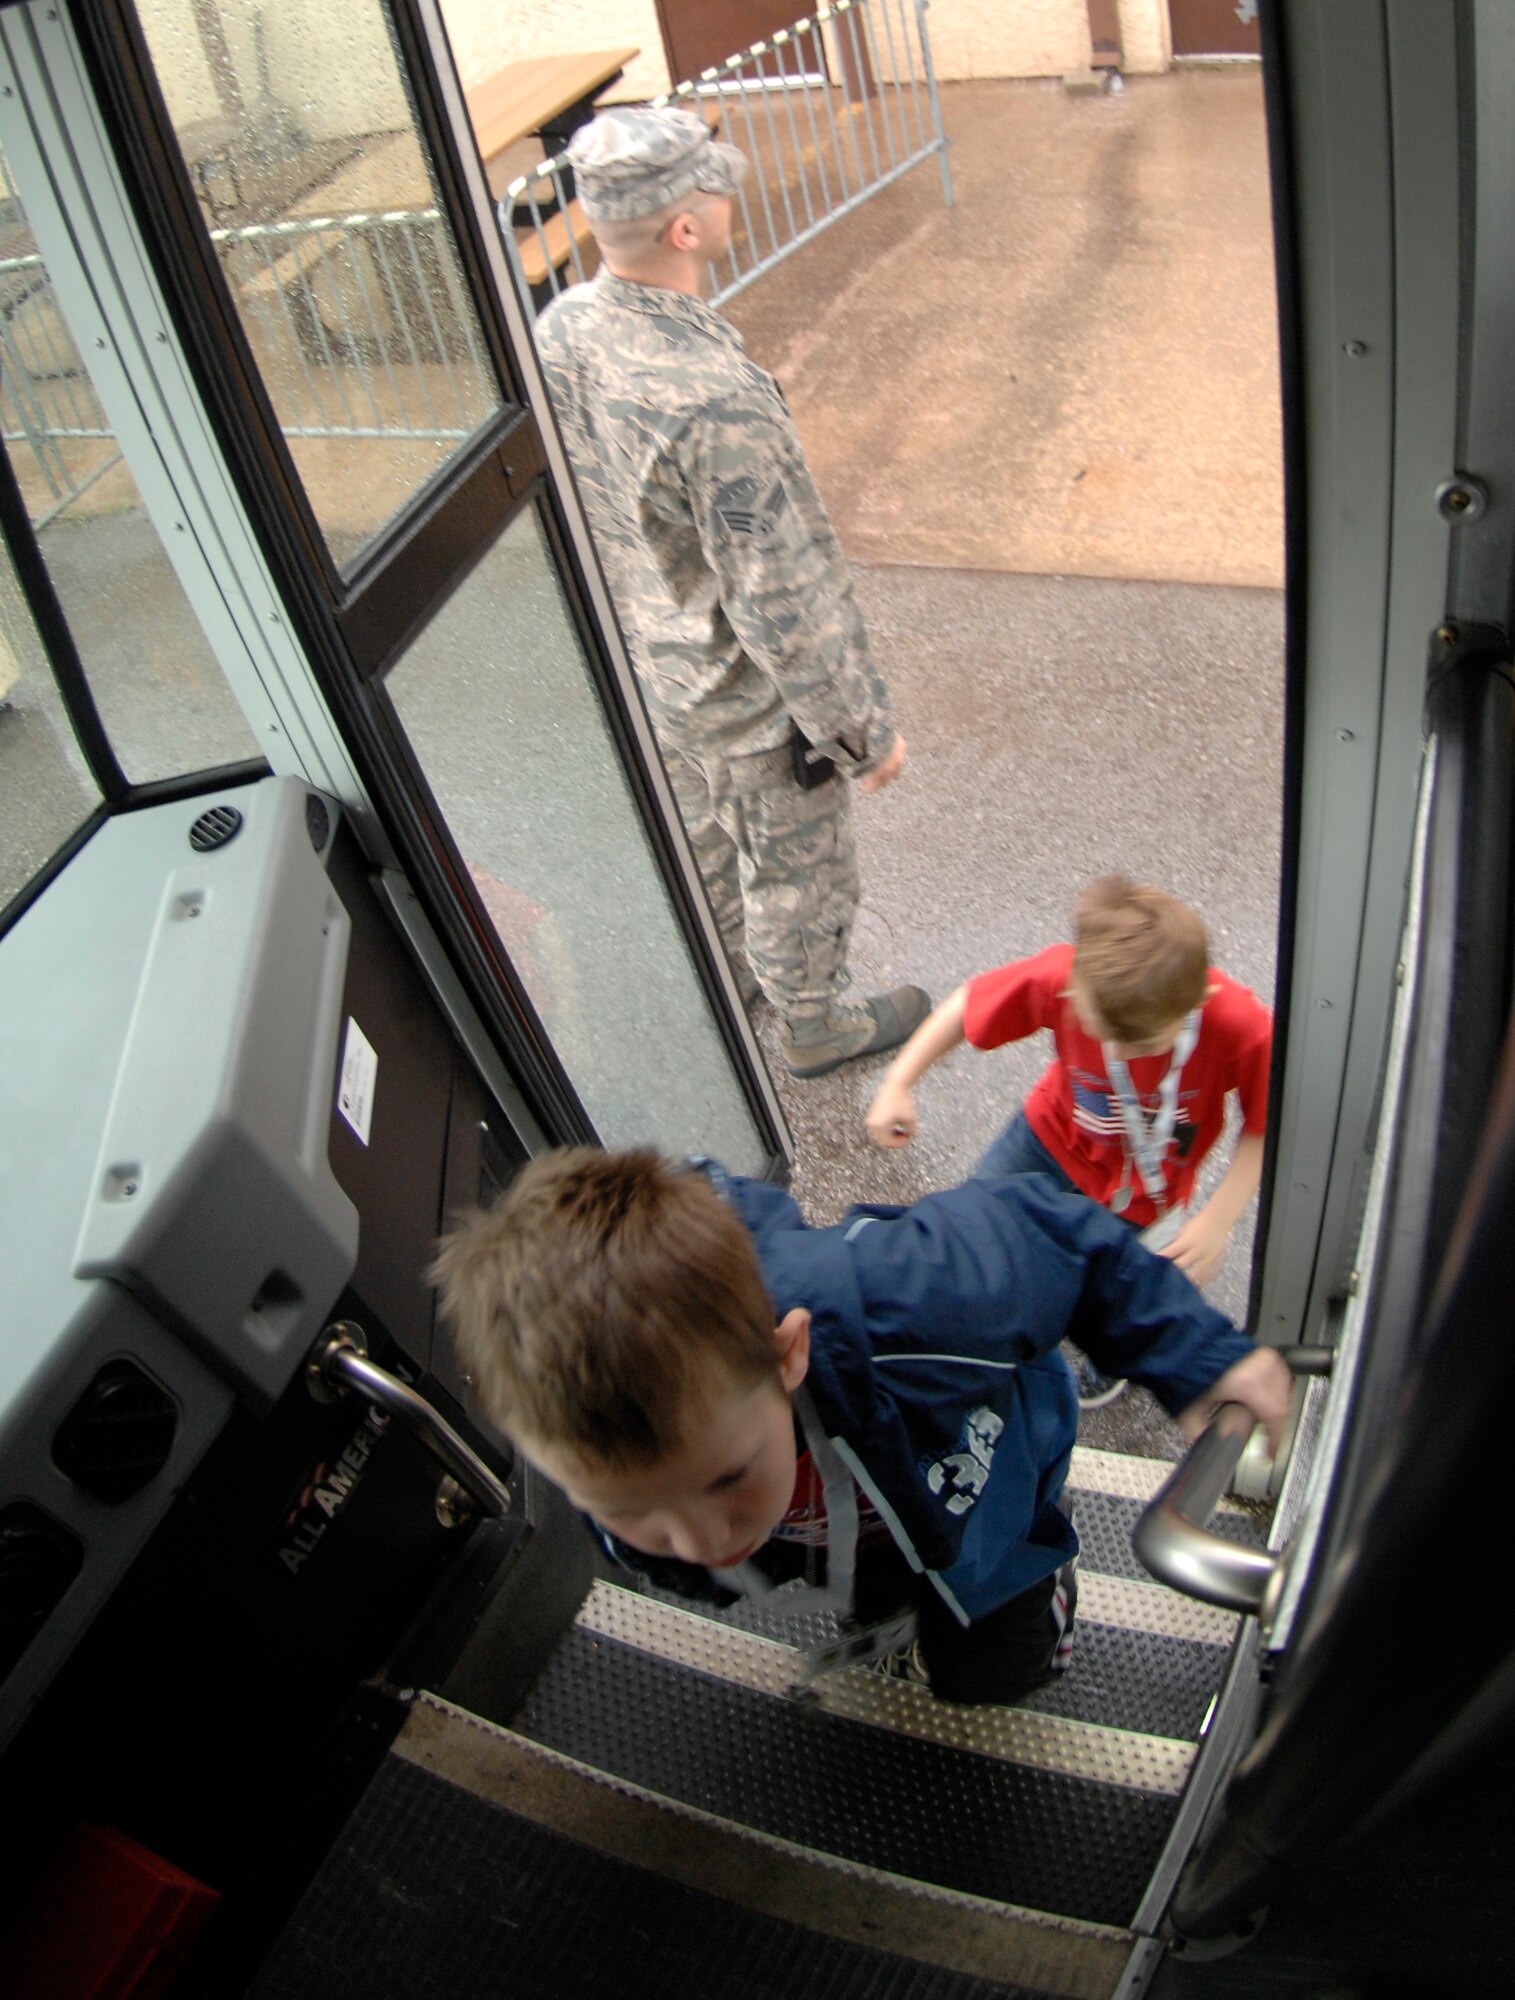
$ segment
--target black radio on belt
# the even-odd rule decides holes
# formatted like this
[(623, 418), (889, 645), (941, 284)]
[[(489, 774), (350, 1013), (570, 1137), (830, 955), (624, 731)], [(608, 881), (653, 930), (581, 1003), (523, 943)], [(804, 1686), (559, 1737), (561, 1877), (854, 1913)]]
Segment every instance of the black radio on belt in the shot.
[(797, 783), (802, 789), (811, 790), (828, 781), (835, 775), (836, 767), (833, 759), (817, 750), (803, 732), (796, 728), (792, 744), (793, 771)]

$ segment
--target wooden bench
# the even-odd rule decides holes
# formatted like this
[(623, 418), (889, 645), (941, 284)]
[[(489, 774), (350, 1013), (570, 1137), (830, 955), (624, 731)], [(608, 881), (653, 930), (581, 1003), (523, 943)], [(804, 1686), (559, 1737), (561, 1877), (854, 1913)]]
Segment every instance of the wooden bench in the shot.
[(550, 272), (567, 272), (572, 263), (575, 247), (588, 276), (598, 264), (598, 254), (592, 231), (578, 200), (574, 199), (537, 225), (517, 226), (514, 230), (522, 271), (536, 303), (540, 306), (539, 291), (551, 293)]
[(622, 75), (625, 65), (640, 53), (635, 47), (603, 51), (571, 52), (551, 57), (524, 59), (506, 64), (464, 92), (470, 118), (485, 166), (522, 138), (539, 136), (548, 155), (561, 150), (577, 127), (592, 115), (594, 99)]

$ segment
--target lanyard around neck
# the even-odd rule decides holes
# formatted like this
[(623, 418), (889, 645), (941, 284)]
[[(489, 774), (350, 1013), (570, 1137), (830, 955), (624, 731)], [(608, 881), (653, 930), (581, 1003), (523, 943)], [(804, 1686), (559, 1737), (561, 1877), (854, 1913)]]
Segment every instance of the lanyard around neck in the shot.
[[(794, 1393), (794, 1404), (811, 1458), (821, 1478), (827, 1522), (827, 1584), (786, 1588), (777, 1607), (787, 1619), (827, 1612), (844, 1619), (851, 1616), (859, 1530), (859, 1507), (856, 1483), (830, 1441), (807, 1389), (802, 1384)], [(727, 1587), (749, 1596), (765, 1596), (774, 1591), (773, 1583), (750, 1561), (731, 1569), (713, 1569), (712, 1574)]]
[(1115, 1055), (1108, 1044), (1100, 1044), (1105, 1067), (1119, 1106), (1128, 1158), (1149, 1198), (1161, 1204), (1166, 1192), (1163, 1166), (1175, 1127), (1181, 1074), (1198, 1041), (1201, 1010), (1195, 1009), (1188, 1014), (1170, 1053), (1169, 1067), (1160, 1084), (1158, 1107), (1150, 1121), (1144, 1111), (1124, 1059)]

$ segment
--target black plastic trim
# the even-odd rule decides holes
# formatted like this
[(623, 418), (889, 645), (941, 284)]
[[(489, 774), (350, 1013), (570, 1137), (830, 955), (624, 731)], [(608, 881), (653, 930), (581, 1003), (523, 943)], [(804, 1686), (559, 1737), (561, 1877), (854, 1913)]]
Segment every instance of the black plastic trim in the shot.
[[(1416, 997), (1388, 1199), (1364, 1336), (1367, 1359), (1333, 1507), (1348, 1493), (1347, 1522), (1311, 1582), (1307, 1621), (1278, 1678), (1279, 1698), (1265, 1730), (1239, 1769), (1221, 1818), (1181, 1884), (1173, 1919), (1185, 1936), (1216, 1937), (1266, 1900), (1276, 1871), (1316, 1855), (1372, 1816), (1387, 1790), (1400, 1783), (1402, 1805), (1416, 1795), (1401, 1777), (1449, 1731), (1515, 1651), (1515, 1603), (1506, 1592), (1484, 1597), (1475, 1616), (1428, 1614), (1414, 1583), (1446, 1572), (1450, 1523), (1498, 1517), (1515, 1355), (1508, 1338), (1510, 1233), (1515, 1224), (1515, 1035), (1510, 1034), (1512, 852), (1515, 848), (1515, 692), (1503, 633), (1443, 628), (1435, 637), (1427, 710), (1438, 748), (1429, 826)], [(1508, 1715), (1480, 1712), (1480, 1728), (1466, 1730), (1461, 1754), (1508, 1726)]]
[(448, 479), (426, 505), (411, 509), (404, 533), (386, 539), (380, 560), (364, 569), (361, 582), (336, 617), (361, 677), (371, 679), (393, 661), (437, 607), (437, 578), (446, 578), (448, 595), (463, 582), (545, 465), (539, 433), (524, 412), (512, 412), (504, 434), (493, 424), (484, 439), (448, 466)]
[[(1506, 1589), (1483, 1594), (1473, 1612), (1453, 1594), (1434, 1610), (1434, 1579), (1446, 1578), (1459, 1549), (1453, 1524), (1498, 1518), (1504, 1503), (1509, 1399), (1515, 1384), (1515, 1352), (1508, 1338), (1510, 1234), (1515, 1222), (1515, 1040), (1508, 1039), (1491, 1116), (1433, 1304), (1428, 1336), (1403, 1382), (1370, 1488), (1296, 1652), (1295, 1671), (1259, 1740), (1240, 1766), (1222, 1811), (1180, 1885), (1171, 1914), (1183, 1936), (1220, 1936), (1268, 1900), (1293, 1866), (1316, 1872), (1331, 1847), (1372, 1824), (1390, 1794), (1398, 1823), (1428, 1792), (1408, 1771), (1439, 1783), (1510, 1740), (1509, 1662), (1515, 1655), (1515, 1600)], [(1504, 1702), (1483, 1699), (1502, 1674)], [(1458, 1910), (1442, 1893), (1450, 1933)], [(1433, 1857), (1445, 1884), (1445, 1854)]]
[[(1291, 116), (1291, 82), (1280, 0), (1262, 0), (1259, 19), (1277, 295), (1283, 462), (1285, 591), (1284, 725), (1282, 767), (1282, 829), (1276, 954), (1273, 1051), (1267, 1129), (1279, 1131), (1292, 1012), (1291, 996), (1298, 921), (1305, 750), (1308, 610), (1307, 410), (1303, 348), (1298, 201)], [(1258, 1329), (1277, 1166), (1276, 1145), (1267, 1145), (1259, 1194), (1247, 1324)]]
[(255, 757), (232, 763), (132, 785), (121, 803), (121, 809), (133, 811), (192, 798), (212, 792), (234, 789), (257, 782), (271, 773), (266, 759)]

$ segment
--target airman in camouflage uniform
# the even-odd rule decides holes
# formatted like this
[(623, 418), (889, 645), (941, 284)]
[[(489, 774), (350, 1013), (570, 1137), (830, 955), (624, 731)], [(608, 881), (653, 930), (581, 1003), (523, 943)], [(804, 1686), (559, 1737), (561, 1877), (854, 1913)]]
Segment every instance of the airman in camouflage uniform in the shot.
[(748, 998), (755, 983), (784, 1015), (784, 1059), (796, 1075), (815, 1075), (903, 1040), (930, 1008), (927, 995), (910, 986), (851, 1005), (842, 999), (859, 888), (849, 785), (836, 775), (805, 789), (794, 772), (797, 730), (865, 790), (879, 789), (899, 772), (906, 746), (893, 727), (887, 690), (872, 660), (845, 562), (776, 382), (747, 358), (737, 332), (698, 296), (705, 264), (729, 244), (732, 195), (748, 165), (742, 153), (713, 141), (702, 118), (677, 110), (612, 110), (579, 131), (570, 149), (579, 198), (606, 260), (598, 276), (558, 297), (538, 322), (539, 348), (615, 606), (716, 918)]

